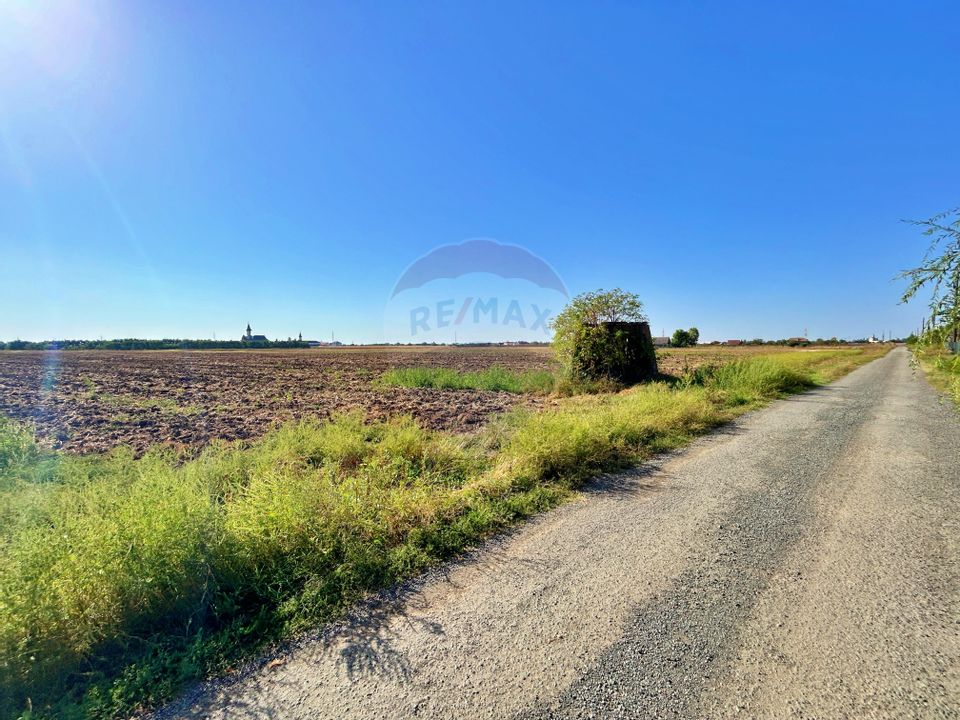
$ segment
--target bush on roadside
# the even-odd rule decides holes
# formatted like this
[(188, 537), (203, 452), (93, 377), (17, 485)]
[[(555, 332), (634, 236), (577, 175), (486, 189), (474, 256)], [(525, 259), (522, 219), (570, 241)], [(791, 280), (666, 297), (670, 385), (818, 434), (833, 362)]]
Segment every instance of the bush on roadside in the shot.
[(799, 392), (816, 384), (810, 376), (781, 362), (762, 357), (757, 357), (718, 365), (710, 364), (698, 367), (681, 379), (681, 386), (699, 386), (720, 394), (724, 402), (734, 405), (739, 405), (755, 402), (785, 394)]
[(570, 383), (590, 383), (600, 381), (610, 381), (629, 384), (656, 376), (656, 356), (642, 304), (636, 295), (619, 289), (606, 292), (602, 291), (585, 293), (577, 296), (553, 320), (554, 337), (553, 344), (563, 372), (564, 380)]

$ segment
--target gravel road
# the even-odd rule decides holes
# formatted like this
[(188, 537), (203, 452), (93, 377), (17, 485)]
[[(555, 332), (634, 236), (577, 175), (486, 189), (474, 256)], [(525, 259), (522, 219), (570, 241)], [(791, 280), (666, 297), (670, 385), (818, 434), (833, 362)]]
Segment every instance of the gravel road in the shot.
[(579, 498), (456, 563), (366, 604), (350, 618), (230, 678), (198, 686), (158, 714), (156, 718), (716, 718), (960, 718), (960, 421), (909, 366), (907, 351), (899, 349), (829, 386), (773, 404), (654, 464), (592, 483)]

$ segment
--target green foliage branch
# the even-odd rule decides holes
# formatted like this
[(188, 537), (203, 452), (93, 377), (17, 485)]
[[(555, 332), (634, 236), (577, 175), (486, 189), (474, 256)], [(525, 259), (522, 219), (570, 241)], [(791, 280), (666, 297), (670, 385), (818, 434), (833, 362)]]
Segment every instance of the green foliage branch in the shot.
[(627, 350), (622, 340), (621, 333), (608, 331), (603, 323), (630, 322), (644, 322), (648, 320), (643, 310), (643, 304), (635, 293), (616, 288), (609, 291), (599, 290), (578, 295), (553, 319), (554, 345), (557, 358), (566, 377), (578, 380), (595, 380), (609, 374), (610, 368), (619, 367), (626, 361), (624, 354)]
[(923, 234), (932, 239), (920, 265), (900, 273), (896, 278), (910, 281), (901, 297), (901, 303), (906, 303), (915, 297), (920, 290), (927, 287), (931, 288), (931, 299), (929, 305), (931, 312), (930, 330), (942, 340), (949, 334), (956, 343), (960, 329), (960, 206), (946, 211), (925, 220), (907, 222), (923, 229)]

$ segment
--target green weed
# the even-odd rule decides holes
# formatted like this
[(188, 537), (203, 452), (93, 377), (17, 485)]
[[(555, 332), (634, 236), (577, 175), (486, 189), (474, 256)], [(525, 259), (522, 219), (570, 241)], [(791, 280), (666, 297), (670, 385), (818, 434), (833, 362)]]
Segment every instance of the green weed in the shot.
[(939, 346), (924, 345), (913, 348), (914, 357), (920, 366), (924, 370), (929, 381), (937, 388), (951, 397), (955, 404), (960, 408), (960, 355), (952, 354)]
[(448, 368), (421, 367), (392, 369), (385, 372), (375, 383), (380, 387), (437, 388), (441, 389), (502, 391), (519, 394), (524, 393), (533, 393), (546, 394), (552, 391), (556, 383), (553, 373), (546, 371), (528, 371), (518, 372), (495, 366), (484, 370), (463, 372)]

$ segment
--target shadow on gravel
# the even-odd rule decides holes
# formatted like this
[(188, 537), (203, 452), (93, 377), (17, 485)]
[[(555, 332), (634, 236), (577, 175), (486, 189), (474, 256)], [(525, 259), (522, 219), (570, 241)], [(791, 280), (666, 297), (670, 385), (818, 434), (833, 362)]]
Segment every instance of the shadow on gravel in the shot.
[(682, 456), (689, 456), (696, 447), (696, 443), (713, 440), (723, 437), (735, 437), (745, 433), (744, 429), (733, 422), (718, 426), (695, 439), (693, 444), (689, 444), (672, 451), (661, 453), (637, 465), (613, 472), (600, 475), (588, 481), (578, 489), (580, 493), (587, 496), (628, 496), (633, 497), (639, 494), (668, 491), (670, 486), (671, 475), (662, 469), (671, 461)]
[[(278, 720), (288, 715), (274, 706), (272, 702), (258, 692), (258, 686), (269, 683), (272, 688), (284, 687), (292, 694), (296, 693), (299, 684), (295, 679), (283, 680), (272, 675), (267, 679), (261, 679), (251, 685), (254, 685), (242, 693), (230, 694), (227, 689), (222, 693), (215, 708), (227, 717), (239, 717), (260, 720)], [(194, 720), (209, 720), (211, 707), (196, 708), (183, 707), (178, 708), (175, 715), (163, 714), (164, 720), (170, 718)]]
[[(793, 402), (822, 403), (832, 401), (827, 396), (834, 394), (843, 389), (843, 387), (828, 385), (820, 386), (781, 398), (782, 401)], [(826, 401), (822, 399), (827, 397)]]
[(370, 675), (378, 675), (405, 682), (411, 677), (411, 661), (406, 652), (397, 649), (396, 640), (399, 628), (413, 629), (419, 634), (443, 636), (444, 626), (425, 616), (432, 601), (421, 592), (426, 585), (435, 583), (440, 593), (446, 588), (458, 590), (464, 586), (455, 579), (456, 571), (466, 569), (481, 576), (519, 578), (544, 572), (550, 564), (534, 559), (517, 557), (503, 548), (516, 530), (502, 534), (456, 560), (433, 569), (424, 575), (368, 600), (355, 609), (348, 618), (329, 627), (316, 638), (326, 650), (335, 649), (339, 663), (352, 681)]
[(443, 635), (443, 626), (426, 618), (411, 615), (411, 611), (423, 609), (426, 603), (422, 598), (408, 591), (408, 597), (394, 603), (368, 604), (352, 615), (340, 628), (336, 636), (328, 639), (331, 644), (342, 645), (338, 651), (340, 663), (349, 677), (355, 679), (367, 675), (379, 675), (406, 681), (410, 674), (410, 661), (406, 654), (396, 650), (393, 640), (397, 633), (391, 626), (391, 621), (413, 628), (419, 633)]
[(652, 462), (639, 466), (625, 469), (621, 471), (602, 475), (590, 480), (579, 489), (580, 493), (587, 496), (604, 495), (616, 495), (633, 496), (643, 493), (650, 493), (663, 490), (664, 484), (661, 476), (654, 480), (655, 476), (662, 475), (661, 462)]

